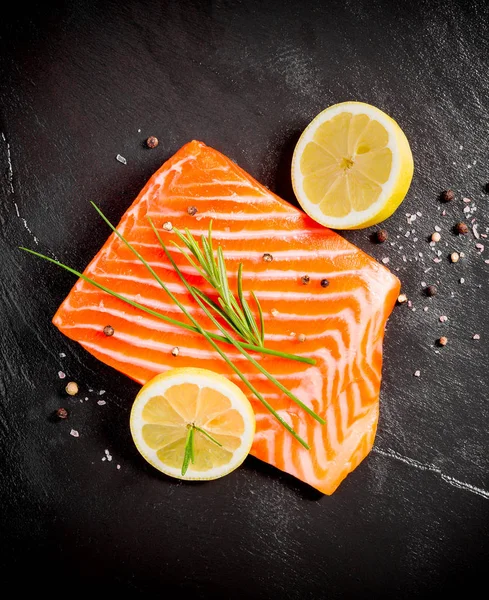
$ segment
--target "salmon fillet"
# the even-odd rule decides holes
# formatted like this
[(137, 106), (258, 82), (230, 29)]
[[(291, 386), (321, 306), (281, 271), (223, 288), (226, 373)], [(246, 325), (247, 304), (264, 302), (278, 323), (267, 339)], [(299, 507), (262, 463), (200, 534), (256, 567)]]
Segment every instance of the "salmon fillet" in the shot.
[[(236, 290), (238, 264), (243, 262), (243, 285), (247, 299), (252, 289), (257, 295), (265, 315), (265, 346), (316, 359), (315, 366), (268, 355), (252, 353), (261, 364), (308, 406), (327, 421), (322, 426), (275, 387), (229, 344), (221, 347), (278, 412), (311, 447), (307, 450), (283, 428), (199, 334), (172, 326), (133, 307), (79, 279), (52, 319), (62, 333), (81, 344), (88, 352), (141, 384), (169, 368), (190, 366), (210, 369), (223, 374), (239, 385), (248, 396), (256, 413), (256, 434), (251, 454), (294, 476), (326, 494), (332, 494), (344, 478), (355, 469), (372, 448), (378, 423), (384, 329), (401, 287), (399, 281), (389, 270), (334, 232), (318, 224), (303, 213), (265, 188), (224, 155), (200, 142), (188, 142), (151, 177), (117, 227), (155, 269), (174, 294), (209, 331), (218, 332), (185, 289), (160, 246), (146, 218), (150, 215), (179, 267), (192, 284), (211, 294), (204, 281), (172, 243), (176, 236), (162, 226), (168, 222), (181, 230), (187, 227), (195, 237), (206, 233), (212, 219), (214, 246), (222, 245), (231, 287)], [(180, 321), (186, 318), (127, 247), (113, 232), (83, 273), (120, 294)], [(102, 331), (109, 324), (115, 333), (108, 338)], [(271, 254), (273, 261), (264, 261), (263, 254)], [(174, 348), (179, 347), (178, 357), (171, 354)], [(326, 278), (330, 284), (323, 288), (321, 281)], [(304, 284), (302, 277), (307, 275), (310, 283)]]

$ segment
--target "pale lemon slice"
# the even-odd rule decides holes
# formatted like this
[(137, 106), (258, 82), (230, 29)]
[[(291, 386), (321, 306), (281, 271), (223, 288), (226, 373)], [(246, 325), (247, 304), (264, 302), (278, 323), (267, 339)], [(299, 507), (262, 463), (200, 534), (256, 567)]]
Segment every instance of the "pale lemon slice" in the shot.
[(292, 184), (298, 201), (306, 213), (321, 224), (336, 229), (357, 229), (377, 224), (392, 215), (404, 198), (411, 184), (414, 167), (412, 154), (407, 138), (397, 123), (381, 110), (369, 104), (358, 102), (344, 102), (330, 107), (318, 114), (303, 132), (295, 148), (292, 161)]
[[(156, 376), (143, 386), (135, 399), (130, 416), (130, 426), (132, 437), (141, 455), (157, 469), (170, 476), (187, 480), (209, 480), (221, 477), (236, 469), (244, 460), (250, 451), (255, 431), (255, 415), (250, 403), (244, 394), (238, 387), (223, 376), (208, 370), (195, 368), (177, 368)], [(191, 451), (189, 456), (189, 440), (191, 436)]]

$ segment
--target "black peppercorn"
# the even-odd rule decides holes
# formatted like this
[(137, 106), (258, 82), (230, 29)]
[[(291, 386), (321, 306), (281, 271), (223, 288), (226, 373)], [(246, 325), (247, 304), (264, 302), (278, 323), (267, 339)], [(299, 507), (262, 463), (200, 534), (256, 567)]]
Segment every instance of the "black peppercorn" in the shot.
[(151, 149), (152, 149), (158, 146), (159, 141), (158, 140), (155, 136), (151, 136), (147, 138), (146, 143), (147, 147)]
[(325, 288), (329, 286), (329, 281), (326, 279), (322, 279), (320, 283), (321, 287)]
[(461, 222), (455, 225), (455, 232), (461, 235), (467, 234), (469, 232), (469, 228), (468, 227), (465, 223)]
[(446, 190), (441, 193), (440, 198), (442, 202), (449, 202), (453, 200), (455, 196), (454, 192), (450, 189), (448, 190)]
[(375, 238), (378, 243), (382, 243), (386, 241), (388, 238), (388, 233), (385, 229), (381, 229), (377, 231), (375, 235)]
[(432, 297), (436, 295), (438, 291), (437, 287), (434, 285), (430, 285), (425, 288), (425, 292), (427, 296)]
[(60, 419), (65, 419), (68, 417), (68, 413), (66, 409), (64, 408), (58, 408), (56, 412), (56, 416)]
[(305, 285), (309, 284), (310, 280), (310, 277), (307, 275), (303, 275), (301, 279), (302, 283)]
[(113, 336), (115, 331), (113, 327), (109, 325), (108, 325), (104, 327), (103, 332), (107, 337)]
[(273, 261), (273, 257), (270, 253), (267, 253), (263, 254), (263, 260), (266, 262), (271, 262)]

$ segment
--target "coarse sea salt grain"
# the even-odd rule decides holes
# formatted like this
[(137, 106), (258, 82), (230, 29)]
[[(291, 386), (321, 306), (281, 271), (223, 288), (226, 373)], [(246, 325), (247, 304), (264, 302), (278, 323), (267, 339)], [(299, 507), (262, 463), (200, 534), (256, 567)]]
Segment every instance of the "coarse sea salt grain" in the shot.
[(99, 400), (98, 399), (97, 404), (101, 406), (106, 405), (106, 401), (104, 400)]
[(391, 260), (387, 257), (383, 257), (382, 259), (382, 263), (384, 264), (388, 264), (390, 261)]
[(465, 283), (465, 279), (464, 278), (460, 278), (459, 282), (460, 284), (464, 284)]
[(125, 165), (127, 164), (127, 162), (126, 158), (125, 158), (119, 154), (116, 155), (116, 160)]
[(444, 315), (443, 315), (439, 317), (440, 322), (444, 323), (445, 322), (448, 320), (448, 317)]
[(121, 467), (120, 464), (117, 464), (116, 467), (119, 471)]
[(471, 201), (471, 199), (466, 197), (464, 197), (463, 200), (464, 203), (470, 203)]
[(472, 339), (477, 340), (481, 339), (480, 338), (480, 334), (474, 334), (472, 337)]
[(66, 356), (66, 354), (62, 352), (60, 352), (59, 355), (60, 358), (65, 358)]
[(79, 436), (79, 432), (77, 430), (71, 429), (70, 434), (71, 435), (74, 437), (78, 438)]
[(414, 373), (415, 378), (416, 377), (420, 377), (421, 373), (421, 371), (420, 370), (416, 370)]
[(62, 371), (58, 371), (58, 376), (61, 380), (62, 379), (66, 378), (66, 374)]
[(99, 393), (99, 395), (104, 395), (106, 392), (106, 390), (100, 390)]
[(441, 232), (441, 227), (440, 227), (437, 225), (435, 225), (434, 230), (437, 232)]

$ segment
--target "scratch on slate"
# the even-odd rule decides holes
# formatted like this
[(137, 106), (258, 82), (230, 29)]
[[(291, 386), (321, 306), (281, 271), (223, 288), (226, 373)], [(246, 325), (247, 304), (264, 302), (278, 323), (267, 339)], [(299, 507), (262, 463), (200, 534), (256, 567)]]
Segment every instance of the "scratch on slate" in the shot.
[(479, 488), (465, 482), (460, 481), (452, 477), (445, 474), (436, 466), (422, 463), (416, 460), (402, 455), (391, 449), (383, 450), (374, 447), (372, 451), (383, 456), (396, 459), (408, 465), (418, 469), (435, 473), (444, 481), (455, 487), (474, 493), (486, 499), (489, 499), (489, 491)]
[[(11, 156), (10, 145), (6, 138), (4, 133), (2, 131), (1, 135), (2, 139), (6, 146), (7, 156), (8, 169), (7, 174), (7, 179), (9, 187), (10, 194), (13, 195), (15, 194), (14, 184), (14, 178), (12, 162)], [(33, 239), (36, 244), (39, 244), (37, 237), (33, 233), (29, 227), (27, 223), (26, 219), (21, 217), (17, 203), (14, 200), (14, 205), (17, 217), (21, 219), (25, 228)]]
[[(2, 138), (5, 144), (6, 144), (7, 154), (8, 169), (7, 178), (11, 194), (14, 194), (13, 177), (13, 170), (11, 158), (10, 147), (3, 132), (2, 133)], [(16, 204), (16, 209), (18, 214), (18, 209)]]

